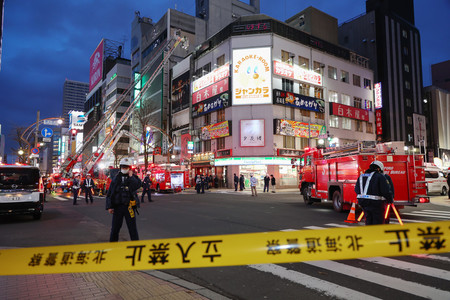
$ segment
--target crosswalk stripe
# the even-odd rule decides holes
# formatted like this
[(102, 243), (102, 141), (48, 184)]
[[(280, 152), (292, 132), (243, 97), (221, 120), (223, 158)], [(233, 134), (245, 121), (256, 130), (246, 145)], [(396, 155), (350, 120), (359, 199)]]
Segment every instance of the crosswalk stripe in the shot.
[(314, 229), (312, 230), (319, 229), (326, 229), (324, 227), (314, 226), (306, 226), (303, 228), (308, 229)]
[(325, 224), (325, 225), (332, 227), (336, 227), (345, 228), (350, 227), (350, 226), (342, 224), (331, 223)]
[(303, 263), (335, 272), (376, 284), (405, 292), (418, 296), (426, 298), (441, 299), (450, 299), (450, 292), (445, 291), (428, 286), (426, 286), (416, 282), (411, 282), (401, 279), (381, 274), (333, 261), (315, 261), (313, 262), (303, 262)]
[(432, 211), (427, 211), (424, 210), (420, 211), (414, 211), (414, 213), (421, 213), (435, 215), (439, 215), (450, 216), (450, 212), (448, 213), (444, 212)]
[[(430, 222), (420, 220), (404, 219), (402, 217), (402, 222), (405, 223), (428, 223)], [(398, 219), (394, 218), (391, 218), (390, 221), (390, 223), (394, 223), (399, 224), (399, 223)]]
[(428, 259), (438, 260), (448, 262), (450, 262), (450, 258), (443, 256), (427, 254), (414, 254), (416, 255), (411, 255), (411, 256), (419, 258)]
[(53, 198), (54, 198), (61, 201), (70, 201), (66, 198), (65, 198), (58, 196), (53, 196)]
[(423, 210), (421, 211), (428, 212), (434, 212), (443, 214), (447, 214), (450, 215), (450, 211), (446, 211), (434, 210)]
[(438, 278), (450, 281), (450, 272), (445, 270), (439, 269), (434, 268), (416, 264), (383, 257), (373, 257), (371, 258), (362, 258), (362, 260), (395, 268), (420, 274)]
[(310, 276), (306, 274), (296, 271), (290, 270), (284, 267), (278, 265), (272, 264), (266, 264), (264, 265), (249, 265), (249, 267), (263, 272), (270, 273), (274, 275), (290, 281), (304, 286), (322, 293), (329, 297), (338, 297), (344, 299), (354, 300), (367, 299), (380, 299), (369, 295), (365, 294), (324, 280)]
[(426, 217), (437, 218), (446, 219), (450, 219), (450, 216), (435, 215), (422, 213), (402, 213), (402, 215), (406, 215), (419, 216)]

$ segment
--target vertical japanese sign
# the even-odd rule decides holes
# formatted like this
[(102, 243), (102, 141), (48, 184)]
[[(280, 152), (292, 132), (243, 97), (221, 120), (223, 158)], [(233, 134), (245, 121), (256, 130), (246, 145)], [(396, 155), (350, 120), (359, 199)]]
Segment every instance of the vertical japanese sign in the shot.
[(377, 109), (376, 112), (376, 131), (377, 135), (382, 135), (382, 114), (381, 109)]
[(89, 91), (91, 91), (102, 78), (102, 73), (104, 45), (104, 41), (102, 38), (102, 40), (97, 47), (93, 54), (91, 55), (90, 60), (90, 64), (89, 85)]
[(381, 82), (374, 84), (374, 91), (375, 105), (375, 109), (379, 109), (382, 108), (382, 89)]
[(191, 155), (192, 152), (189, 152), (188, 145), (188, 144), (191, 140), (191, 135), (188, 133), (186, 134), (181, 135), (181, 147), (180, 160), (187, 159), (189, 159)]
[(233, 50), (232, 93), (232, 101), (233, 105), (272, 104), (271, 82), (272, 78), (271, 69), (271, 50), (268, 46), (263, 48), (237, 49)]
[(240, 147), (265, 147), (265, 119), (258, 119), (256, 120), (240, 120)]
[(424, 115), (414, 114), (413, 115), (414, 136), (414, 145), (417, 146), (421, 146), (421, 143), (424, 143), (426, 146), (426, 119)]

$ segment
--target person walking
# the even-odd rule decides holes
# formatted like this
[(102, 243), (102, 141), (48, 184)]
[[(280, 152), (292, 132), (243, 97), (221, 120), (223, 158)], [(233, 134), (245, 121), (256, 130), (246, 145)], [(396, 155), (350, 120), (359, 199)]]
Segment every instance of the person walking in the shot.
[(237, 175), (236, 174), (235, 172), (234, 174), (234, 182), (235, 190), (236, 192), (238, 187), (239, 181), (239, 179)]
[(200, 193), (201, 183), (201, 179), (200, 175), (196, 175), (195, 184), (196, 184), (195, 188), (198, 195)]
[(252, 173), (250, 176), (250, 183), (252, 194), (252, 196), (257, 196), (256, 185), (257, 185), (257, 181), (256, 177), (252, 176), (254, 175)]
[(200, 177), (201, 181), (201, 185), (200, 183), (201, 188), (201, 192), (202, 194), (205, 193), (204, 190), (205, 186), (207, 183), (207, 175), (206, 178), (202, 175)]
[(95, 185), (93, 179), (91, 178), (91, 174), (88, 173), (86, 178), (83, 182), (82, 186), (84, 187), (85, 193), (85, 200), (87, 205), (89, 203), (88, 199), (89, 199), (91, 204), (93, 204), (93, 192), (92, 192)]
[(273, 174), (271, 176), (271, 181), (272, 193), (275, 193), (276, 191), (276, 180)]
[(78, 205), (77, 202), (77, 200), (81, 186), (80, 185), (80, 175), (78, 174), (74, 177), (72, 186), (73, 200), (73, 205)]
[(148, 202), (153, 202), (153, 200), (151, 198), (151, 187), (150, 172), (147, 172), (142, 184), (143, 189), (141, 197), (141, 202), (144, 202), (144, 197), (146, 194), (148, 198)]
[(268, 193), (269, 191), (270, 178), (268, 174), (266, 174), (266, 176), (264, 178), (264, 188), (263, 192), (266, 192), (266, 188)]
[(384, 217), (383, 215), (384, 209), (383, 196), (389, 204), (393, 202), (392, 195), (386, 178), (382, 173), (384, 166), (380, 161), (373, 161), (370, 165), (368, 170), (365, 171), (365, 173), (360, 175), (355, 185), (355, 190), (359, 204), (363, 209), (366, 219), (365, 224), (368, 225), (383, 224)]
[(239, 180), (240, 187), (240, 191), (243, 191), (245, 187), (244, 185), (245, 179), (243, 174), (241, 174)]
[(111, 183), (106, 198), (106, 210), (113, 215), (112, 220), (112, 225), (110, 235), (110, 242), (116, 242), (119, 238), (119, 233), (123, 223), (123, 219), (125, 218), (131, 240), (139, 240), (136, 222), (136, 216), (137, 208), (139, 208), (139, 198), (136, 191), (141, 187), (141, 181), (133, 172), (130, 168), (132, 164), (131, 159), (126, 157), (120, 161), (120, 172), (115, 177)]

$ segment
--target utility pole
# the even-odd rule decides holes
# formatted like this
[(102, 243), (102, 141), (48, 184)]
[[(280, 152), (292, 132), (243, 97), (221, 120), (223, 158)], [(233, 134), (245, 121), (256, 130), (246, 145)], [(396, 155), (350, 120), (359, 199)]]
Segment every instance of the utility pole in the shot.
[[(39, 127), (40, 112), (38, 109), (37, 114), (37, 118), (35, 134), (35, 140), (34, 147), (37, 148), (38, 141)], [(38, 158), (34, 158), (34, 166), (37, 166)]]

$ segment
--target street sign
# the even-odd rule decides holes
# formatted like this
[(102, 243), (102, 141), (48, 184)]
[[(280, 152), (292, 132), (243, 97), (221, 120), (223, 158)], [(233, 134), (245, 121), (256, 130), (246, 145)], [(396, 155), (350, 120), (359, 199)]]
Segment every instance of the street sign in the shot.
[(31, 151), (33, 154), (38, 154), (40, 150), (37, 148), (32, 148)]
[(42, 129), (41, 133), (44, 138), (50, 138), (53, 134), (53, 133), (52, 129), (51, 129), (47, 127), (46, 127)]
[(56, 126), (61, 125), (57, 122), (60, 120), (43, 120), (43, 124), (46, 125)]
[(42, 138), (42, 142), (46, 143), (50, 143), (52, 139), (50, 138)]

